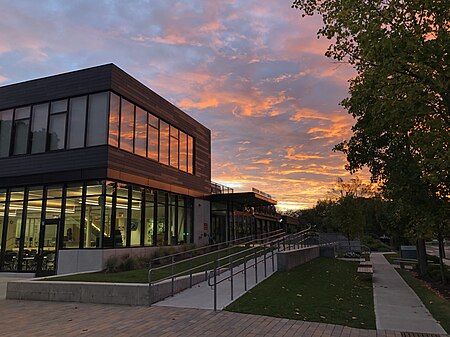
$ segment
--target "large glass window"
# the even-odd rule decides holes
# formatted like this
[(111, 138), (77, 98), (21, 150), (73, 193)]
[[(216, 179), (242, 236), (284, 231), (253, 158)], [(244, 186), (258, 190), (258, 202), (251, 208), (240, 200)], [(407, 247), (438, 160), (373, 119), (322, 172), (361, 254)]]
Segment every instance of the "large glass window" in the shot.
[(140, 246), (141, 240), (141, 236), (142, 228), (141, 223), (142, 201), (142, 189), (138, 187), (133, 187), (132, 192), (131, 214), (130, 235), (130, 242), (131, 246)]
[(68, 139), (67, 143), (67, 147), (71, 149), (76, 148), (84, 147), (85, 131), (86, 118), (87, 102), (87, 97), (85, 96), (70, 99), (69, 116)]
[(159, 134), (159, 122), (158, 118), (151, 114), (148, 114), (148, 158), (158, 161), (158, 154)]
[(121, 103), (121, 111), (120, 134), (120, 148), (129, 152), (133, 152), (133, 146), (134, 124), (134, 105), (128, 101), (122, 98)]
[(177, 227), (178, 231), (177, 236), (179, 245), (180, 244), (186, 243), (185, 232), (186, 232), (185, 228), (186, 224), (185, 200), (185, 198), (181, 196), (178, 196), (178, 225)]
[(5, 189), (1, 190), (0, 191), (0, 255), (3, 249), (2, 242), (2, 240), (3, 230), (5, 222), (4, 215), (5, 211), (6, 191)]
[(100, 94), (89, 95), (88, 121), (87, 125), (86, 146), (92, 146), (106, 144), (107, 138), (108, 120), (109, 92), (99, 93)]
[(189, 136), (188, 137), (188, 173), (194, 174), (194, 142), (193, 137)]
[(156, 244), (158, 245), (162, 245), (167, 244), (167, 239), (165, 234), (166, 220), (166, 193), (158, 190), (157, 195), (157, 217), (156, 221), (157, 229), (157, 240)]
[(60, 101), (52, 102), (50, 111), (49, 132), (49, 138), (50, 142), (49, 149), (51, 150), (64, 149), (65, 141), (66, 127), (67, 105), (67, 100), (62, 100)]
[(145, 207), (145, 226), (144, 245), (146, 246), (153, 245), (154, 243), (153, 237), (154, 219), (154, 192), (151, 190), (146, 190), (145, 199), (146, 202)]
[(159, 161), (164, 164), (169, 165), (169, 124), (161, 120), (160, 121), (160, 136)]
[[(81, 232), (81, 228), (82, 212), (81, 214), (82, 207), (81, 200), (81, 196), (79, 197), (66, 198), (65, 217), (64, 229), (63, 240), (63, 248), (79, 248), (80, 242)], [(77, 186), (73, 187), (78, 190)]]
[(33, 106), (32, 120), (31, 131), (32, 142), (31, 147), (31, 153), (38, 153), (45, 152), (46, 148), (47, 131), (48, 115), (49, 103), (43, 104)]
[(86, 201), (85, 216), (84, 239), (84, 247), (91, 248), (100, 247), (102, 221), (103, 212), (102, 185), (101, 181), (93, 181), (87, 183), (86, 190)]
[(170, 126), (170, 165), (176, 168), (178, 168), (179, 158), (178, 159), (179, 145), (179, 139), (178, 129), (172, 126)]
[(120, 97), (113, 93), (110, 93), (110, 104), (109, 127), (109, 139), (108, 143), (113, 146), (118, 147), (119, 133), (119, 121), (120, 101)]
[(180, 130), (179, 141), (179, 169), (183, 171), (187, 171), (187, 134), (181, 131)]
[(61, 217), (62, 195), (62, 186), (60, 185), (57, 185), (53, 186), (49, 186), (47, 189), (47, 198), (45, 219), (56, 219)]
[(26, 154), (28, 149), (28, 141), (30, 122), (30, 113), (31, 107), (22, 107), (24, 108), (19, 108), (15, 110), (14, 125), (14, 147), (13, 154), (15, 155), (22, 154)]
[(117, 191), (116, 211), (115, 232), (114, 234), (115, 238), (115, 247), (125, 247), (127, 242), (127, 234), (128, 212), (128, 186), (124, 185), (118, 184)]
[(13, 111), (11, 108), (10, 110), (0, 111), (0, 158), (9, 156), (11, 138), (12, 128)]
[(39, 241), (41, 218), (43, 187), (41, 186), (29, 188), (28, 197), (27, 210), (25, 228), (24, 249), (22, 255), (22, 270), (29, 271), (36, 270), (36, 258)]
[(3, 270), (7, 270), (14, 271), (18, 269), (18, 263), (19, 247), (21, 230), (22, 222), (23, 206), (24, 198), (24, 189), (13, 189), (11, 192), (8, 214), (8, 220), (6, 238), (5, 253)]
[(136, 106), (136, 112), (135, 135), (135, 153), (141, 156), (146, 156), (146, 150), (147, 144), (146, 146), (147, 136), (147, 112), (140, 108)]
[(176, 200), (176, 195), (172, 194), (169, 194), (168, 197), (169, 204), (168, 205), (168, 225), (167, 229), (168, 233), (168, 244), (171, 245), (177, 244), (177, 239), (176, 235), (177, 231), (177, 223), (176, 219), (177, 215)]

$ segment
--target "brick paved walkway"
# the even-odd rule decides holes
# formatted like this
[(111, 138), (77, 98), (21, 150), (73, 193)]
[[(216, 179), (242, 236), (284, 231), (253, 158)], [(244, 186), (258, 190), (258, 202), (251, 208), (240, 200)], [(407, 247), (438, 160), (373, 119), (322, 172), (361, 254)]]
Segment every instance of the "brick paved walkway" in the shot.
[(268, 336), (283, 337), (298, 336), (329, 337), (333, 336), (348, 337), (373, 337), (377, 336), (390, 337), (401, 337), (401, 333), (395, 332), (354, 329), (335, 325), (300, 321), (220, 311), (216, 312), (209, 310), (166, 307), (136, 307), (90, 304), (3, 300), (0, 304), (0, 336), (78, 336), (82, 335), (99, 337), (104, 336), (154, 336), (169, 337), (176, 336), (191, 337), (212, 336), (216, 337), (235, 336)]

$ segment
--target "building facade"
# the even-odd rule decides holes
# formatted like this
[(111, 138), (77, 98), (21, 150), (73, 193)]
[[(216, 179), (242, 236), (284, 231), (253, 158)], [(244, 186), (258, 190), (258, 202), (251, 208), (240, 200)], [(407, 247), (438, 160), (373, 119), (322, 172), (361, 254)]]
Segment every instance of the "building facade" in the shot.
[(118, 250), (143, 249), (160, 245), (176, 245), (186, 243), (204, 244), (208, 242), (210, 214), (211, 162), (211, 137), (208, 129), (114, 65), (109, 64), (101, 66), (6, 86), (0, 88), (0, 271), (33, 272), (44, 274), (100, 269), (106, 257)]

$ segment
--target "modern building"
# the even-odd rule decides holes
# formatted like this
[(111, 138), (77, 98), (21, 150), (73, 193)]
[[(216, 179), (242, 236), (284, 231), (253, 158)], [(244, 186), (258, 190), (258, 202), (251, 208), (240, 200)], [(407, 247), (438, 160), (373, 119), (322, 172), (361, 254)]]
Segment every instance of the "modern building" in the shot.
[(274, 207), (276, 201), (258, 191), (246, 193), (226, 193), (211, 184), (211, 131), (113, 64), (96, 67), (0, 87), (0, 271), (33, 272), (39, 275), (101, 269), (107, 257), (118, 252), (134, 254), (159, 246), (189, 243), (204, 245), (214, 241), (230, 240), (249, 234), (255, 234), (277, 228), (278, 217)]

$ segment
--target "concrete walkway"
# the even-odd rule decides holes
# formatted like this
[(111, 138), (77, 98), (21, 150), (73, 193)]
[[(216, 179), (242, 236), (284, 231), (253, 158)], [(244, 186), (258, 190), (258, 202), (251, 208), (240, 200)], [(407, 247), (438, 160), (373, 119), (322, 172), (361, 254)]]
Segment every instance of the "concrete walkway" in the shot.
[[(188, 308), (207, 309), (214, 309), (214, 294), (213, 287), (210, 287), (206, 281), (175, 295), (153, 305), (158, 306), (164, 306)], [(217, 289), (217, 310), (221, 310), (246, 292), (245, 287), (245, 283), (243, 268), (243, 264), (233, 269), (233, 274), (239, 273), (233, 277), (233, 285), (230, 280), (226, 280), (218, 284)], [(273, 274), (277, 269), (277, 265), (276, 252), (274, 255), (274, 263), (272, 266), (272, 255), (268, 253), (266, 259), (266, 273), (264, 267), (264, 261), (263, 257), (258, 258), (257, 273), (258, 279), (258, 283)], [(247, 291), (256, 285), (256, 275), (254, 267), (249, 267), (246, 275), (247, 283)], [(230, 276), (230, 272), (226, 271), (217, 277), (218, 282)], [(253, 264), (255, 260), (247, 261), (247, 265)], [(231, 294), (233, 288), (233, 301)]]
[(427, 333), (445, 334), (444, 330), (431, 315), (417, 296), (381, 253), (373, 253), (371, 256), (374, 271), (373, 280), (374, 300), (375, 304), (376, 326), (378, 330), (388, 330)]

